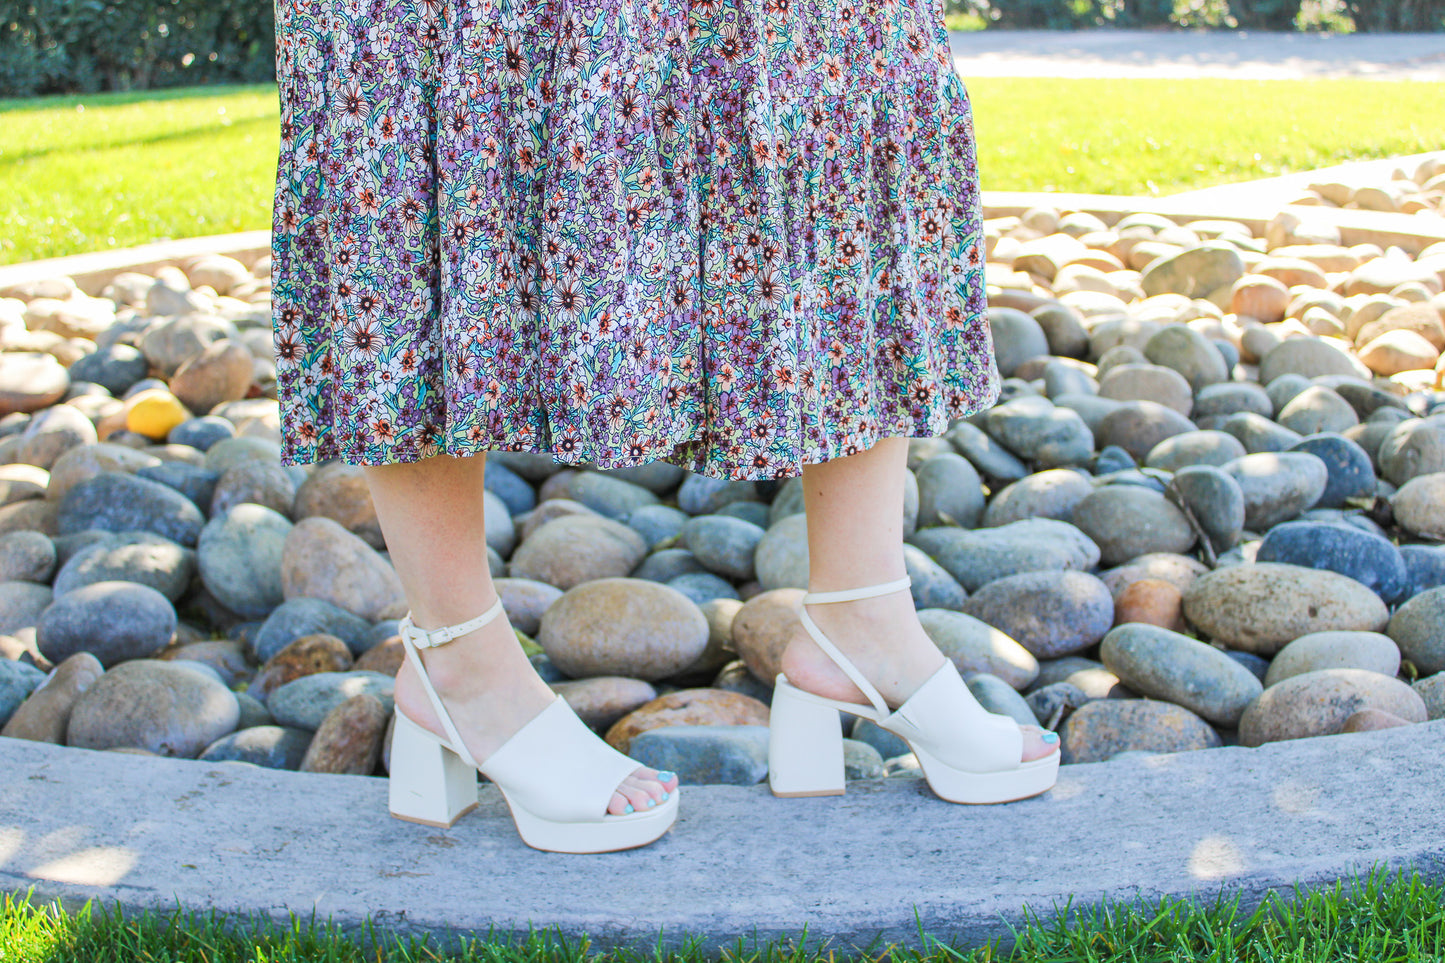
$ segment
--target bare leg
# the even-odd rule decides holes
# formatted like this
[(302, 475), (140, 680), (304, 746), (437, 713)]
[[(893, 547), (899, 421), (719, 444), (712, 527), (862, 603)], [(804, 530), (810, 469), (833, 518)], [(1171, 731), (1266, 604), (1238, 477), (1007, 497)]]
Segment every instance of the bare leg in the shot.
[[(414, 463), (366, 467), (364, 472), (377, 510), (383, 534), (417, 627), (428, 630), (467, 621), (488, 609), (497, 599), (487, 561), (482, 501), (485, 455), (459, 458), (443, 455)], [(555, 698), (523, 654), (505, 615), (440, 647), (421, 650), (424, 666), (474, 758), (483, 761)], [(640, 811), (676, 788), (675, 778), (663, 785), (654, 770), (642, 767), (626, 780), (612, 799), (609, 812), (624, 813), (630, 805)], [(445, 733), (409, 661), (398, 674), (394, 698), (404, 713), (439, 736)]]
[[(820, 592), (857, 588), (898, 579), (906, 575), (902, 535), (904, 480), (908, 449), (906, 437), (883, 438), (867, 451), (804, 467), (803, 478), (810, 561), (810, 590)], [(907, 589), (865, 599), (809, 605), (808, 613), (825, 635), (847, 655), (893, 707), (900, 705), (945, 662), (945, 658), (925, 633)], [(795, 686), (829, 698), (867, 704), (867, 698), (800, 628), (784, 652), (783, 671)], [(1024, 760), (1041, 758), (1056, 750), (1040, 738), (1041, 728), (1024, 725)]]

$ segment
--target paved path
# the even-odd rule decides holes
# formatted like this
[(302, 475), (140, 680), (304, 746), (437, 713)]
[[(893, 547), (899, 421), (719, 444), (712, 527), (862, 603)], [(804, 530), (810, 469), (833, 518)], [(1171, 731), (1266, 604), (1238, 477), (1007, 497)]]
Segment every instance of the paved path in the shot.
[(1348, 77), (1393, 80), (1445, 81), (1445, 33), (1348, 35), (1213, 31), (1150, 31), (1128, 30), (1049, 31), (988, 30), (979, 32), (955, 32), (949, 35), (956, 65), (963, 78), (995, 76), (1120, 77), (1282, 79)]
[(383, 779), (305, 774), (56, 747), (0, 738), (0, 891), (34, 891), (73, 904), (95, 896), (131, 909), (189, 909), (327, 918), (354, 932), (368, 915), (395, 933), (524, 932), (532, 924), (590, 936), (600, 946), (674, 944), (692, 935), (714, 950), (754, 936), (767, 939), (808, 933), (842, 951), (879, 941), (916, 944), (919, 931), (976, 945), (1023, 922), (1023, 905), (1046, 917), (1070, 899), (1082, 910), (1101, 900), (1239, 894), (1247, 908), (1273, 887), (1289, 897), (1294, 883), (1318, 887), (1377, 864), (1445, 881), (1444, 720), (1395, 730), (1065, 767), (1050, 794), (1005, 806), (969, 807), (941, 803), (914, 778), (852, 784), (844, 797), (776, 800), (764, 787), (685, 786), (682, 815), (673, 831), (653, 847), (587, 858), (539, 853), (520, 844), (494, 788), (482, 786), (482, 807), (446, 831), (390, 820)]

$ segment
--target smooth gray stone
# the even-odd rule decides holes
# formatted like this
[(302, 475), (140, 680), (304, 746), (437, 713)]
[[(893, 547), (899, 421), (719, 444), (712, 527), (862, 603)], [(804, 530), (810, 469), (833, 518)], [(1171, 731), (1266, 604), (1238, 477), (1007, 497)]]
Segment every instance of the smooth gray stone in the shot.
[(262, 664), (292, 642), (305, 635), (321, 633), (333, 635), (346, 642), (353, 655), (357, 657), (366, 651), (370, 622), (323, 600), (308, 598), (294, 598), (287, 600), (273, 610), (257, 633), (251, 645), (252, 653)]
[(736, 518), (765, 529), (772, 523), (770, 506), (762, 502), (742, 501), (735, 501), (724, 506), (714, 515), (722, 517)]
[(754, 501), (759, 499), (756, 484), (751, 481), (717, 479), (689, 472), (682, 482), (677, 493), (678, 507), (687, 514), (695, 516), (714, 513), (733, 501)]
[(310, 730), (271, 725), (260, 725), (240, 729), (215, 741), (202, 752), (198, 759), (204, 762), (218, 762), (237, 761), (272, 769), (298, 771), (314, 735)]
[(990, 307), (986, 313), (994, 344), (997, 363), (1001, 374), (1009, 378), (1019, 366), (1030, 359), (1049, 354), (1049, 344), (1042, 327), (1038, 321), (1023, 311), (1005, 307)]
[(1377, 481), (1370, 456), (1359, 444), (1339, 434), (1321, 433), (1304, 438), (1286, 450), (1293, 452), (1305, 452), (1316, 456), (1325, 464), (1327, 471), (1326, 488), (1316, 504), (1320, 507), (1329, 508), (1343, 507), (1349, 499), (1367, 498), (1373, 495)]
[(1245, 710), (1263, 691), (1263, 686), (1253, 673), (1220, 650), (1184, 635), (1157, 626), (1140, 623), (1126, 623), (1111, 630), (1101, 642), (1100, 653), (1105, 666), (1125, 684), (1142, 695), (1162, 699), (1182, 706), (1214, 724), (1234, 729)]
[(136, 530), (152, 531), (186, 547), (194, 547), (206, 519), (195, 504), (167, 485), (121, 472), (105, 471), (76, 484), (62, 497), (57, 518), (59, 533), (66, 534), (95, 529), (116, 532)]
[(601, 474), (617, 478), (642, 487), (656, 495), (662, 495), (674, 488), (681, 482), (686, 472), (682, 467), (668, 462), (659, 460), (637, 466), (601, 470)]
[(120, 397), (135, 383), (146, 377), (149, 366), (145, 357), (136, 347), (121, 342), (100, 347), (94, 352), (78, 359), (69, 367), (70, 380), (91, 382), (101, 385), (113, 395)]
[(1087, 475), (1074, 469), (1049, 469), (1029, 475), (995, 492), (983, 514), (982, 525), (988, 528), (994, 528), (1031, 518), (1044, 518), (1066, 521), (1070, 519), (1077, 504), (1094, 491), (1094, 487)]
[(1041, 469), (1087, 463), (1094, 450), (1094, 436), (1081, 416), (1071, 409), (1056, 406), (1044, 398), (1021, 398), (993, 408), (987, 414), (985, 428), (990, 435), (1012, 453)]
[(904, 544), (903, 549), (906, 572), (911, 579), (910, 589), (916, 609), (939, 608), (957, 610), (961, 609), (968, 595), (958, 581), (922, 550), (911, 544)]
[(887, 774), (882, 754), (873, 746), (857, 740), (845, 739), (843, 743), (845, 772), (845, 780), (871, 780), (884, 778)]
[(1219, 466), (1247, 454), (1244, 446), (1237, 438), (1223, 431), (1201, 430), (1176, 435), (1161, 442), (1152, 449), (1146, 458), (1146, 466), (1172, 472), (1194, 465), (1208, 465)]
[(514, 516), (529, 511), (535, 507), (537, 502), (536, 492), (526, 480), (505, 465), (489, 458), (484, 471), (484, 488), (497, 496), (506, 506), (509, 513)]
[(226, 607), (246, 618), (263, 618), (284, 601), (281, 573), (284, 543), (293, 526), (288, 517), (258, 504), (243, 503), (232, 507), (206, 524), (198, 541), (199, 572), (206, 588)]
[(995, 528), (973, 531), (938, 529), (940, 541), (938, 550), (929, 554), (971, 593), (992, 581), (1023, 572), (1045, 570), (1089, 570), (1099, 563), (1100, 548), (1074, 526), (1050, 519), (1029, 519)]
[(204, 468), (177, 461), (170, 461), (158, 465), (144, 466), (136, 470), (135, 476), (164, 484), (172, 488), (197, 505), (210, 505), (214, 499), (216, 486), (220, 478), (218, 474)]
[(1247, 528), (1259, 532), (1296, 517), (1316, 504), (1324, 492), (1328, 479), (1328, 472), (1323, 460), (1305, 452), (1252, 453), (1227, 464), (1221, 468), (1238, 483), (1244, 495)]
[(1237, 545), (1242, 535), (1246, 516), (1243, 490), (1233, 476), (1214, 466), (1201, 465), (1184, 468), (1175, 473), (1171, 483), (1179, 493), (1204, 532), (1216, 552), (1225, 551)]
[(165, 596), (150, 587), (127, 581), (102, 581), (83, 586), (59, 596), (41, 615), (37, 628), (37, 647), (46, 658), (56, 665), (78, 652), (90, 652), (107, 668), (129, 660), (144, 659), (157, 653), (171, 642), (178, 622), (175, 608)]
[(1297, 433), (1253, 412), (1241, 412), (1230, 416), (1223, 423), (1220, 429), (1239, 440), (1249, 454), (1286, 451), (1301, 440), (1302, 436)]
[(705, 515), (692, 518), (683, 527), (681, 534), (683, 543), (708, 571), (733, 579), (748, 580), (754, 577), (754, 556), (759, 543), (765, 533), (763, 528), (740, 519), (716, 515)]
[(1017, 456), (1007, 450), (978, 427), (966, 421), (959, 421), (950, 427), (945, 436), (976, 469), (981, 476), (994, 482), (1006, 482), (1018, 480), (1029, 474), (1029, 469)]
[(365, 693), (380, 698), (387, 713), (392, 711), (395, 680), (390, 676), (373, 671), (356, 670), (347, 672), (324, 672), (301, 677), (279, 687), (270, 693), (266, 701), (267, 707), (278, 724), (315, 731), (330, 711), (353, 696)]
[(54, 541), (42, 532), (30, 530), (20, 530), (0, 534), (0, 581), (26, 581), (42, 584), (51, 582), (57, 568), (57, 550)]
[(0, 659), (0, 728), (6, 723), (20, 705), (46, 677), (46, 673), (28, 664), (9, 659)]
[(1398, 549), (1385, 538), (1351, 525), (1326, 522), (1292, 521), (1276, 526), (1266, 533), (1255, 556), (1258, 562), (1277, 562), (1333, 571), (1351, 578), (1374, 591), (1390, 604), (1400, 601), (1408, 586), (1408, 571)]
[(1377, 456), (1380, 474), (1396, 486), (1401, 486), (1410, 480), (1422, 475), (1445, 471), (1445, 417), (1433, 416), (1426, 419), (1409, 420), (1399, 423), (1389, 432), (1381, 443)]
[(969, 676), (965, 681), (970, 692), (984, 709), (992, 713), (1010, 716), (1022, 725), (1036, 725), (1037, 721), (1030, 706), (1020, 694), (1006, 682), (987, 673), (976, 673)]
[(942, 524), (952, 524), (967, 528), (977, 527), (985, 506), (985, 501), (981, 478), (971, 462), (961, 455), (950, 452), (933, 456), (924, 462), (916, 472), (919, 497), (917, 527), (927, 527)]
[(134, 659), (111, 668), (79, 695), (67, 724), (66, 745), (92, 749), (127, 747), (139, 748), (162, 755), (192, 759), (215, 740), (235, 730), (239, 717), (239, 706), (234, 694), (218, 681), (180, 664), (148, 659)]
[(911, 750), (905, 741), (893, 733), (883, 729), (870, 720), (862, 717), (854, 717), (850, 732), (851, 739), (871, 746), (886, 760), (909, 754)]
[(664, 583), (683, 575), (704, 572), (705, 568), (692, 552), (684, 548), (675, 548), (652, 552), (628, 577), (647, 579)]
[(641, 486), (613, 476), (594, 471), (582, 471), (573, 477), (567, 487), (569, 497), (606, 517), (621, 521), (637, 509), (659, 503), (656, 495)]
[(1397, 609), (1391, 618), (1385, 632), (1400, 648), (1403, 656), (1415, 665), (1421, 675), (1431, 675), (1445, 670), (1445, 587), (1437, 587), (1419, 593)]
[(187, 445), (203, 452), (222, 440), (235, 436), (235, 426), (228, 420), (219, 416), (203, 415), (182, 422), (171, 429), (166, 438), (168, 443)]
[(658, 544), (679, 534), (684, 524), (690, 516), (678, 509), (663, 505), (650, 505), (639, 508), (627, 517), (626, 524), (642, 536), (649, 549), (655, 548)]
[(767, 726), (670, 726), (649, 730), (633, 738), (628, 749), (629, 756), (643, 765), (659, 770), (676, 772), (681, 783), (692, 785), (755, 785), (767, 777), (769, 731)]
[(1267, 418), (1273, 418), (1275, 409), (1267, 391), (1258, 384), (1251, 382), (1229, 382), (1207, 385), (1196, 394), (1193, 416), (1196, 420), (1207, 417), (1226, 416), (1241, 412), (1252, 412)]
[(681, 575), (666, 581), (666, 585), (676, 590), (699, 605), (714, 599), (739, 599), (738, 592), (729, 581), (709, 572), (695, 572)]
[(179, 601), (189, 586), (197, 568), (196, 552), (152, 532), (137, 531), (118, 533), (85, 547), (70, 557), (56, 574), (53, 587), (58, 596), (97, 582), (108, 581), (134, 582), (155, 589), (173, 603)]

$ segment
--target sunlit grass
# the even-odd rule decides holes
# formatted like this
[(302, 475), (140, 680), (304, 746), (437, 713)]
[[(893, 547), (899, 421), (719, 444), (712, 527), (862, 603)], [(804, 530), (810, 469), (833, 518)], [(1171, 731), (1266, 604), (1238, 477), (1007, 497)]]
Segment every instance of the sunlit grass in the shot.
[[(1445, 956), (1445, 887), (1425, 882), (1415, 873), (1390, 874), (1381, 869), (1315, 892), (1273, 893), (1251, 912), (1242, 909), (1238, 898), (1192, 902), (1170, 899), (1085, 909), (1064, 907), (1028, 921), (1008, 947), (1003, 939), (978, 947), (962, 947), (922, 936), (915, 948), (879, 945), (865, 953), (845, 951), (815, 940), (769, 942), (741, 941), (721, 953), (722, 963), (837, 963), (843, 959), (887, 963), (1018, 963), (1149, 961), (1200, 961), (1204, 963), (1435, 963)], [(89, 906), (73, 915), (50, 905), (6, 896), (0, 904), (0, 959), (10, 963), (112, 963), (116, 961), (166, 961), (172, 963), (381, 963), (704, 963), (714, 958), (694, 944), (673, 950), (645, 946), (618, 952), (601, 952), (586, 942), (537, 933), (525, 939), (493, 939), (484, 934), (460, 937), (447, 947), (435, 940), (401, 939), (368, 929), (353, 938), (328, 925), (293, 919), (288, 926), (186, 911), (130, 915)]]
[[(965, 78), (973, 100), (984, 189), (1127, 194), (1163, 194), (1338, 163), (1445, 148), (1445, 84), (1348, 80), (1289, 81), (1011, 78)], [(0, 102), (0, 264), (140, 244), (153, 240), (269, 228), (275, 179), (279, 113), (276, 87), (268, 84)]]

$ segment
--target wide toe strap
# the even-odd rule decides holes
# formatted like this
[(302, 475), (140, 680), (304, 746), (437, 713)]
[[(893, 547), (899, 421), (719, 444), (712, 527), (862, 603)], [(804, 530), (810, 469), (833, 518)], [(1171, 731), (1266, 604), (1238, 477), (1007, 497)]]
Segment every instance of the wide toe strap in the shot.
[(640, 765), (601, 740), (582, 722), (561, 696), (529, 722), (479, 767), (481, 772), (498, 784), (507, 786), (508, 800), (527, 809), (534, 816), (560, 822), (601, 821), (618, 786)]
[(1018, 768), (1022, 759), (1024, 738), (1017, 722), (1009, 716), (988, 712), (976, 700), (951, 662), (947, 662), (897, 710), (879, 725), (907, 739), (954, 768), (967, 772), (993, 772)]

